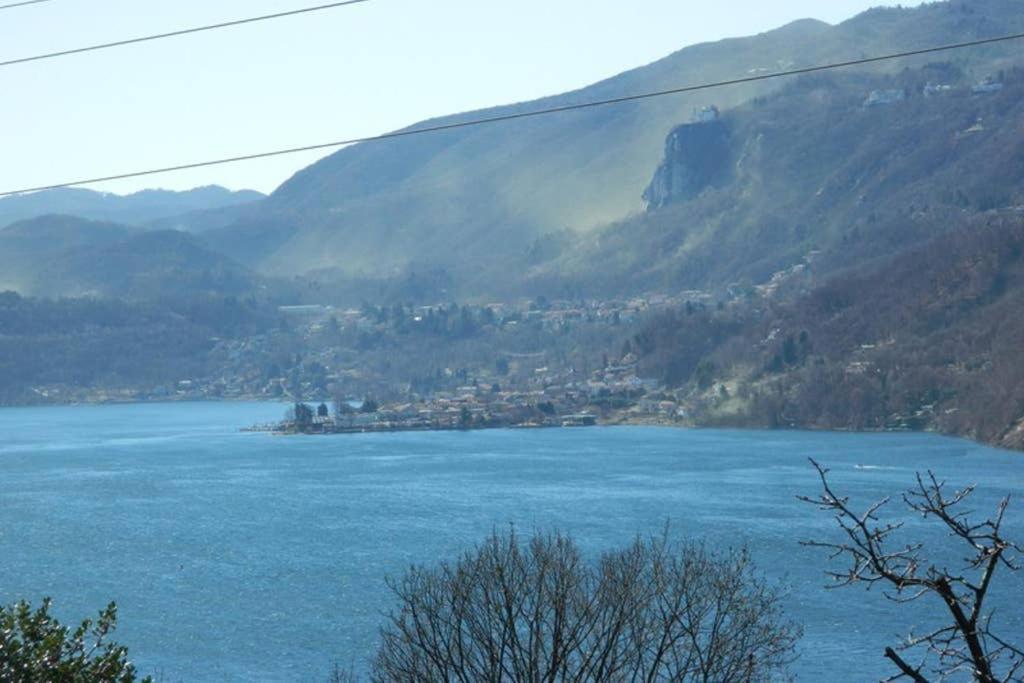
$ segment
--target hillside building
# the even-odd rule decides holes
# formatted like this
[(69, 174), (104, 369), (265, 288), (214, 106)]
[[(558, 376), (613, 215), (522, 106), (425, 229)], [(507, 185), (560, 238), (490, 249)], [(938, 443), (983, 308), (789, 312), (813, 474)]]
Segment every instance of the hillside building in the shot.
[(865, 108), (888, 105), (902, 101), (906, 99), (906, 91), (902, 89), (888, 89), (884, 90), (875, 90), (870, 92), (863, 104)]
[(702, 107), (700, 110), (695, 110), (693, 120), (697, 123), (711, 123), (719, 120), (721, 116), (720, 110), (714, 105)]
[(1004, 87), (1003, 83), (995, 80), (991, 77), (989, 77), (972, 87), (972, 94), (987, 94), (1001, 91)]

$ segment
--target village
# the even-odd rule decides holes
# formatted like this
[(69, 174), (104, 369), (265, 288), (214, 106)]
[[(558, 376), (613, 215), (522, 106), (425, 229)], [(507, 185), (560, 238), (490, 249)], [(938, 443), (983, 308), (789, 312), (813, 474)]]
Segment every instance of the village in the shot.
[(284, 305), (277, 308), (278, 324), (246, 337), (210, 340), (211, 369), (152, 386), (34, 387), (39, 403), (106, 403), (210, 401), (270, 401), (296, 406), (281, 424), (261, 426), (266, 431), (316, 433), (575, 426), (629, 422), (678, 423), (688, 414), (675, 395), (662, 389), (657, 380), (644, 377), (638, 351), (631, 350), (628, 341), (645, 319), (685, 306), (711, 306), (712, 294), (689, 290), (676, 296), (653, 295), (617, 300), (569, 300), (523, 299), (509, 303), (364, 306), (342, 309), (328, 305)]
[[(346, 336), (357, 345), (368, 337), (379, 341), (397, 329), (417, 340), (417, 329), (431, 330), (429, 343), (460, 344), (470, 350), (455, 358), (450, 354), (434, 368), (420, 368), (421, 377), (406, 377), (417, 369), (402, 371), (393, 365), (401, 353), (382, 341), (378, 356), (386, 357), (391, 375), (374, 373), (372, 348), (350, 357), (327, 345), (303, 365), (319, 370), (316, 377), (277, 378), (264, 393), (296, 404), (285, 421), (268, 427), (274, 431), (312, 433), (580, 426), (628, 421), (677, 422), (686, 418), (686, 411), (674, 395), (665, 391), (656, 380), (643, 377), (638, 356), (627, 343), (611, 351), (641, 318), (682, 305), (705, 305), (711, 296), (702, 292), (686, 292), (682, 298), (661, 296), (620, 301), (549, 301), (525, 300), (511, 304), (491, 304), (477, 307), (429, 306), (384, 310), (372, 307), (339, 311), (325, 306), (288, 307), (283, 310), (309, 347), (325, 334)], [(520, 344), (523, 334), (550, 339), (574, 339), (571, 352), (534, 351)], [(420, 344), (416, 350), (424, 358), (431, 353)], [(458, 329), (451, 340), (447, 332)]]
[(402, 431), (423, 431), (516, 428), (584, 427), (606, 424), (632, 423), (679, 424), (685, 421), (687, 414), (679, 399), (662, 388), (657, 381), (638, 377), (636, 356), (628, 353), (620, 363), (596, 370), (586, 379), (572, 372), (553, 374), (541, 367), (531, 386), (503, 390), (497, 383), (462, 386), (450, 391), (438, 391), (427, 397), (411, 396), (411, 400), (382, 404), (369, 397), (361, 401), (336, 399), (331, 408), (324, 401), (316, 407), (303, 402), (295, 403), (282, 423), (256, 428), (261, 431), (295, 434), (333, 434)]

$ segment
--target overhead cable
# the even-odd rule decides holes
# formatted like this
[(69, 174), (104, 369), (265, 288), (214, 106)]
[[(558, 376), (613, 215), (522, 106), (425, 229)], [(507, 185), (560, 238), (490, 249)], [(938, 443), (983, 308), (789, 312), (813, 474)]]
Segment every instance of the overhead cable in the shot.
[(1024, 32), (996, 37), (858, 59), (787, 70), (773, 73), (753, 75), (739, 78), (572, 104), (460, 121), (444, 124), (417, 127), (376, 135), (248, 154), (104, 176), (0, 192), (0, 197), (18, 194), (147, 176), (339, 147), (360, 143), (369, 143), (524, 119), (533, 118), (694, 92), (730, 86), (813, 73), (904, 58), (1024, 39)]
[[(216, 30), (299, 15), (353, 5), (368, 3), (372, 0), (345, 0), (340, 2), (336, 2), (241, 19), (144, 36), (31, 56), (0, 61), (0, 67), (7, 67), (16, 65), (125, 46), (129, 45)], [(49, 0), (32, 0), (32, 2), (43, 2)]]
[(7, 4), (0, 5), (0, 10), (12, 9), (25, 6), (30, 5), (38, 4), (51, 1), (52, 0), (22, 0), (24, 1)]

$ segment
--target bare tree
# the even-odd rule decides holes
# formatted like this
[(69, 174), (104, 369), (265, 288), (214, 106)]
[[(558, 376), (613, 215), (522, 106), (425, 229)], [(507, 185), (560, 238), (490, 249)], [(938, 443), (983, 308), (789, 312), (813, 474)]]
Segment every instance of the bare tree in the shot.
[(561, 535), (537, 535), (525, 544), (513, 533), (495, 535), (453, 564), (445, 563), (435, 568), (415, 567), (391, 585), (400, 605), (382, 631), (382, 644), (374, 663), (372, 679), (380, 683), (399, 681), (519, 682), (590, 681), (726, 681), (749, 682), (776, 679), (791, 660), (800, 629), (781, 615), (780, 594), (757, 577), (746, 551), (714, 553), (699, 545), (673, 546), (664, 538), (636, 541), (627, 548), (604, 555), (598, 563), (586, 563), (571, 538)]
[[(800, 497), (833, 514), (845, 537), (841, 542), (808, 541), (803, 544), (830, 550), (832, 558), (847, 559), (850, 568), (840, 572), (828, 572), (839, 586), (881, 584), (895, 590), (885, 595), (897, 603), (911, 602), (927, 595), (936, 596), (947, 609), (947, 625), (923, 635), (911, 636), (897, 648), (886, 648), (885, 655), (900, 671), (889, 681), (905, 677), (920, 683), (927, 683), (929, 674), (940, 680), (967, 673), (981, 683), (1021, 681), (1024, 653), (992, 630), (992, 613), (986, 602), (997, 568), (1018, 569), (1012, 554), (1021, 548), (1004, 538), (1000, 529), (1010, 500), (1006, 497), (998, 504), (995, 516), (975, 524), (958, 506), (974, 491), (974, 485), (947, 495), (945, 484), (928, 471), (927, 476), (917, 475), (917, 486), (901, 496), (910, 511), (942, 524), (953, 538), (966, 546), (967, 555), (960, 570), (952, 571), (923, 556), (923, 543), (898, 544), (894, 537), (904, 523), (881, 523), (878, 512), (891, 500), (887, 497), (859, 513), (851, 509), (848, 498), (836, 495), (828, 482), (828, 470), (811, 459), (820, 476), (824, 492), (818, 497)], [(907, 661), (907, 651), (916, 651), (921, 659), (917, 667)]]

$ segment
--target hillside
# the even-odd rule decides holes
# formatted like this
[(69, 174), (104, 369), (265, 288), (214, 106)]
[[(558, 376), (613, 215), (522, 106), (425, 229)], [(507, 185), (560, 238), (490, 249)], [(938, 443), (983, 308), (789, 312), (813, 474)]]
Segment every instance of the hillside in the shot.
[[(309, 390), (402, 398), (465, 386), (586, 386), (595, 377), (621, 394), (596, 396), (602, 411), (629, 411), (653, 400), (678, 405), (691, 423), (850, 429), (934, 429), (1024, 449), (1024, 362), (1019, 341), (1024, 337), (1024, 59), (1017, 44), (938, 55), (871, 69), (834, 71), (749, 86), (349, 147), (302, 171), (266, 199), (169, 215), (133, 225), (47, 214), (0, 229), (0, 292), (10, 289), (1, 338), (9, 350), (34, 348), (30, 369), (10, 359), (0, 374), (0, 401), (94, 400), (113, 388), (144, 398), (174, 379), (208, 397), (297, 395)], [(760, 36), (688, 48), (663, 60), (568, 95), (418, 124), (431, 125), (960, 40), (1024, 30), (1020, 0), (970, 0), (869, 12), (836, 27), (806, 20)], [(90, 343), (75, 345), (83, 329)]]
[(684, 390), (693, 419), (701, 424), (844, 429), (929, 429), (965, 436), (1006, 447), (1024, 449), (1024, 272), (1024, 217), (1017, 211), (992, 212), (897, 255), (839, 273), (808, 289), (808, 278), (796, 275), (787, 292), (763, 292), (719, 310), (694, 308), (658, 318), (634, 338), (647, 371)]
[(0, 231), (0, 289), (17, 291), (24, 295), (59, 297), (97, 296), (139, 300), (201, 296), (212, 293), (234, 296), (252, 294), (263, 280), (229, 258), (205, 249), (195, 237), (177, 231), (140, 231), (120, 225), (64, 216), (46, 216), (16, 223)]
[(249, 190), (234, 192), (218, 186), (208, 186), (181, 192), (162, 190), (147, 190), (123, 196), (78, 188), (65, 188), (0, 198), (0, 228), (17, 222), (52, 214), (70, 215), (92, 220), (118, 223), (134, 226), (142, 226), (159, 221), (165, 222), (159, 227), (172, 228), (191, 224), (191, 216), (197, 212), (230, 212), (232, 221), (239, 217), (238, 208), (259, 201), (265, 195)]
[[(567, 245), (549, 261), (533, 268), (534, 289), (597, 292), (606, 295), (643, 291), (676, 291), (693, 288), (723, 289), (767, 282), (778, 272), (809, 265), (822, 274), (850, 264), (903, 250), (988, 210), (1024, 205), (1024, 153), (1021, 123), (1024, 112), (1024, 71), (1009, 69), (992, 75), (1003, 87), (999, 92), (973, 93), (976, 81), (953, 64), (944, 62), (894, 75), (832, 74), (801, 78), (778, 93), (726, 113), (717, 121), (682, 125), (670, 134), (663, 159), (645, 192), (649, 210)], [(864, 106), (871, 93), (888, 93), (897, 100), (874, 106)], [(929, 83), (944, 88), (928, 96), (924, 91)]]
[[(463, 292), (472, 293), (487, 283), (492, 290), (516, 278), (535, 239), (565, 230), (588, 232), (643, 210), (642, 195), (663, 153), (665, 137), (673, 128), (689, 119), (694, 109), (712, 103), (727, 111), (784, 86), (780, 80), (765, 83), (561, 115), (356, 146), (340, 151), (295, 175), (262, 204), (259, 220), (244, 220), (211, 236), (211, 244), (267, 272), (291, 274), (332, 268), (345, 275), (403, 276), (409, 269), (442, 267), (455, 274)], [(916, 9), (873, 10), (835, 27), (807, 20), (762, 35), (688, 48), (655, 63), (578, 91), (544, 100), (460, 115), (419, 125), (436, 124), (578, 102), (861, 56), (1024, 30), (1024, 17), (1016, 0), (975, 0), (932, 4)], [(956, 63), (967, 79), (979, 79), (1017, 52), (1013, 45), (957, 53)], [(886, 64), (893, 73), (927, 60)]]
[(221, 371), (223, 364), (214, 353), (220, 339), (245, 338), (270, 325), (273, 319), (266, 308), (235, 299), (197, 296), (187, 302), (152, 304), (88, 298), (49, 300), (26, 298), (11, 292), (0, 292), (0, 405), (79, 401), (89, 390), (110, 399), (145, 398), (167, 400), (180, 380)]

